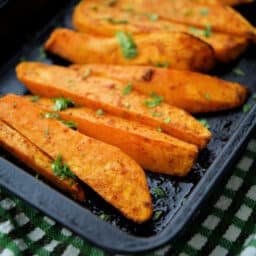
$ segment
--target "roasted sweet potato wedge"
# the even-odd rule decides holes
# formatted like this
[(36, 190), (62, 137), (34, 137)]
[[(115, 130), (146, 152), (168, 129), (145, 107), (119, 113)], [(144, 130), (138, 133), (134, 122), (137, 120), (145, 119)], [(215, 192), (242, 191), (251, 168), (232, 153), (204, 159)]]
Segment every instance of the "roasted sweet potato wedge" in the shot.
[(84, 201), (85, 197), (84, 192), (81, 186), (75, 181), (71, 178), (61, 179), (57, 176), (54, 175), (51, 166), (53, 159), (44, 153), (32, 143), (25, 137), (2, 121), (0, 121), (0, 145), (6, 149), (26, 164), (33, 169), (39, 174), (43, 176), (44, 178), (63, 191), (69, 194), (75, 199), (79, 201)]
[(183, 109), (191, 113), (210, 112), (234, 108), (242, 105), (247, 97), (247, 88), (237, 83), (228, 82), (208, 75), (188, 71), (168, 69), (137, 66), (131, 66), (127, 67), (111, 65), (91, 64), (87, 65), (72, 65), (71, 68), (77, 71), (82, 75), (86, 70), (90, 70), (92, 75), (100, 76), (115, 79), (127, 83), (133, 80), (133, 88), (142, 93), (150, 95), (152, 91), (164, 97), (165, 102)]
[(177, 23), (157, 17), (157, 21), (151, 18), (155, 16), (151, 16), (134, 12), (132, 13), (100, 4), (96, 4), (90, 1), (82, 1), (75, 9), (73, 16), (73, 24), (77, 30), (91, 34), (102, 36), (112, 36), (119, 31), (124, 31), (131, 32), (134, 34), (154, 33), (158, 32), (163, 33), (170, 32), (170, 37), (173, 32), (185, 32), (200, 38), (202, 40), (209, 44), (213, 47), (217, 59), (222, 62), (229, 62), (235, 59), (248, 48), (249, 40), (245, 37), (240, 37), (216, 32), (212, 32), (199, 29), (186, 25)]
[[(244, 4), (251, 3), (255, 1), (256, 0), (197, 0), (197, 3), (206, 4), (221, 4), (233, 6)], [(189, 0), (192, 2), (194, 2), (194, 0)]]
[(171, 36), (169, 33), (155, 33), (144, 35), (140, 35), (132, 36), (124, 32), (119, 32), (118, 36), (108, 38), (104, 38), (72, 31), (68, 29), (56, 29), (51, 35), (45, 45), (45, 49), (66, 59), (72, 62), (80, 64), (93, 63), (118, 64), (127, 65), (137, 64), (138, 65), (154, 65), (157, 63), (164, 63), (168, 62), (170, 67), (175, 67), (179, 69), (197, 70), (202, 72), (210, 70), (214, 65), (215, 59), (214, 52), (210, 46), (202, 41), (185, 33), (174, 32)]
[[(163, 98), (155, 94), (149, 97), (132, 90), (132, 84), (126, 84), (119, 81), (103, 77), (91, 76), (87, 74), (81, 76), (77, 71), (65, 67), (29, 62), (25, 62), (18, 65), (16, 71), (19, 80), (24, 83), (33, 94), (48, 97), (71, 97), (75, 103), (84, 105), (94, 109), (102, 109), (111, 114), (134, 120), (153, 127), (160, 129), (175, 137), (203, 148), (210, 140), (211, 134), (204, 126), (186, 112), (182, 110), (162, 102)], [(160, 115), (154, 115), (155, 112), (160, 113)]]
[[(106, 114), (99, 115), (93, 110), (83, 107), (69, 108), (65, 110), (57, 112), (62, 120), (71, 121), (76, 122), (78, 131), (84, 134), (110, 144), (118, 147), (138, 162), (144, 169), (166, 174), (180, 176), (184, 176), (190, 171), (197, 156), (198, 150), (196, 146), (189, 144), (165, 134), (157, 131), (153, 128), (143, 125), (139, 123)], [(33, 103), (44, 110), (44, 111), (57, 113), (53, 111), (55, 103), (51, 99), (41, 98)], [(30, 100), (32, 96), (28, 96), (27, 99)]]
[[(173, 1), (167, 0), (150, 1), (146, 0), (118, 0), (111, 7), (130, 11), (132, 9), (138, 12), (157, 15), (165, 19), (179, 23), (197, 27), (203, 29), (225, 33), (233, 35), (248, 37), (255, 42), (256, 40), (256, 29), (243, 17), (237, 12), (229, 6), (217, 4), (205, 6), (205, 4), (201, 4), (190, 0), (177, 0)], [(105, 4), (107, 0), (98, 0), (92, 1), (90, 2)]]
[[(13, 95), (8, 95), (0, 100), (0, 119), (5, 122), (31, 141), (45, 153), (54, 159), (61, 154), (64, 163), (68, 165), (70, 169), (79, 179), (87, 184), (107, 201), (123, 213), (128, 218), (139, 223), (148, 220), (152, 214), (152, 208), (151, 199), (144, 171), (139, 166), (134, 160), (117, 148), (86, 136), (78, 132), (68, 128), (66, 126), (54, 119), (45, 118), (41, 109), (36, 107), (31, 103), (21, 97)], [(47, 128), (48, 134), (43, 133)]]

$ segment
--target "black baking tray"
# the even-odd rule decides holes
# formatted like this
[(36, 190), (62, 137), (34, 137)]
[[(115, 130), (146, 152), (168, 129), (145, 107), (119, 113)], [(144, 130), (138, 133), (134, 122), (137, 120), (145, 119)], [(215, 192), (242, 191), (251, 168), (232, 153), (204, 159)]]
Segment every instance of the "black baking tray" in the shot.
[[(174, 240), (182, 231), (202, 205), (223, 177), (228, 175), (230, 168), (241, 152), (248, 139), (255, 130), (256, 126), (256, 102), (251, 95), (256, 92), (256, 51), (252, 46), (240, 59), (229, 65), (220, 65), (211, 73), (227, 80), (239, 82), (248, 86), (251, 92), (248, 102), (252, 107), (248, 113), (244, 113), (242, 108), (234, 110), (195, 116), (200, 119), (207, 119), (212, 133), (212, 139), (208, 146), (200, 154), (190, 174), (184, 178), (179, 178), (147, 172), (147, 180), (152, 194), (154, 211), (162, 210), (162, 216), (156, 221), (151, 220), (144, 224), (139, 225), (125, 219), (119, 212), (109, 205), (88, 187), (84, 185), (87, 198), (86, 202), (78, 203), (74, 201), (54, 188), (34, 177), (34, 173), (17, 159), (13, 157), (4, 150), (0, 148), (0, 185), (18, 196), (69, 228), (82, 237), (101, 248), (118, 253), (136, 253), (150, 251)], [(55, 56), (45, 53), (42, 47), (52, 30), (57, 27), (71, 27), (71, 15), (76, 1), (71, 1), (59, 10), (58, 14), (41, 27), (36, 34), (30, 35), (29, 40), (20, 48), (18, 52), (12, 51), (12, 55), (0, 68), (0, 94), (15, 93), (19, 95), (23, 95), (28, 93), (25, 87), (15, 78), (15, 66), (22, 60), (29, 60), (68, 65), (69, 63)], [(252, 23), (256, 25), (256, 2), (239, 9)], [(161, 186), (168, 196), (159, 199), (153, 192), (155, 187)], [(243, 70), (245, 75), (239, 76), (233, 71), (238, 68)], [(103, 213), (108, 217), (107, 221), (99, 218)]]

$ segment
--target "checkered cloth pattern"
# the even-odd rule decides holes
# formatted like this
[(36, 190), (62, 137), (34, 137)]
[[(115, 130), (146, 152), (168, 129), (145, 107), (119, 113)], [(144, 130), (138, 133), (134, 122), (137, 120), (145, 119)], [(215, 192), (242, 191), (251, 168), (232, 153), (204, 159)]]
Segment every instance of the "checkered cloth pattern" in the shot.
[[(230, 255), (251, 256), (256, 255), (256, 177), (255, 173), (256, 169), (256, 136), (250, 140), (242, 156), (237, 163), (233, 170), (232, 175), (219, 186), (215, 191), (208, 203), (199, 213), (187, 228), (185, 234), (172, 244), (158, 251), (146, 255), (150, 256), (173, 255), (185, 256), (204, 255), (219, 256)], [(0, 255), (4, 256), (21, 255), (37, 255), (41, 256), (48, 255), (77, 256), (77, 255), (100, 256), (108, 255), (108, 254), (94, 247), (65, 228), (51, 219), (47, 217), (5, 190), (0, 189)]]

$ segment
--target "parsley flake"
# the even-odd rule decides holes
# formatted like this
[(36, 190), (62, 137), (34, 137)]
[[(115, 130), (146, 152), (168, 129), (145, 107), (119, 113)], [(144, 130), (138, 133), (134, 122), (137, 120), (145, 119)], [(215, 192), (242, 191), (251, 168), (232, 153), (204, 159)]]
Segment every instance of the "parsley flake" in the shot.
[(62, 180), (66, 179), (67, 178), (73, 178), (71, 179), (76, 180), (76, 176), (73, 173), (69, 168), (67, 164), (63, 164), (62, 160), (62, 156), (63, 155), (59, 154), (56, 159), (56, 160), (53, 161), (51, 167), (53, 172), (55, 176), (57, 176)]
[(165, 118), (164, 121), (165, 124), (169, 124), (171, 121), (172, 120), (168, 117), (169, 118)]
[(210, 128), (210, 127), (207, 120), (205, 119), (199, 119), (198, 121), (205, 127), (208, 129)]
[(96, 112), (97, 115), (104, 115), (104, 111), (102, 109), (98, 109)]
[(152, 219), (154, 221), (155, 221), (159, 220), (163, 213), (163, 211), (159, 210), (157, 211), (155, 211), (153, 216)]
[(146, 13), (145, 16), (147, 16), (151, 21), (155, 21), (158, 20), (159, 16), (160, 15), (156, 14)]
[(156, 67), (163, 68), (169, 68), (170, 63), (167, 61), (166, 62), (160, 63), (161, 62), (156, 62), (155, 65)]
[(123, 56), (128, 59), (132, 59), (136, 57), (138, 54), (138, 50), (136, 45), (134, 41), (131, 33), (127, 33), (120, 31), (115, 34), (119, 42), (120, 46), (121, 47)]
[(104, 213), (99, 216), (102, 220), (106, 221), (110, 221), (111, 219), (111, 215), (110, 214), (106, 214)]
[(200, 14), (203, 16), (204, 16), (208, 15), (209, 11), (208, 8), (203, 8), (200, 10)]
[(166, 192), (161, 188), (159, 187), (157, 187), (153, 189), (153, 193), (157, 195), (157, 197), (162, 198), (166, 196)]
[(162, 128), (161, 127), (157, 127), (156, 129), (158, 132), (162, 132)]
[(40, 98), (41, 97), (37, 95), (33, 95), (33, 97), (32, 95), (30, 101), (33, 102), (35, 102), (39, 100)]
[(210, 100), (211, 98), (211, 96), (207, 93), (205, 93), (204, 96), (207, 100)]
[(156, 95), (153, 91), (151, 94), (151, 96), (153, 99), (152, 101), (148, 100), (145, 100), (144, 102), (149, 108), (153, 108), (157, 106), (163, 101), (163, 97), (161, 96)]
[(86, 68), (86, 69), (83, 74), (83, 78), (88, 78), (86, 77), (90, 76), (91, 72), (91, 69), (90, 68)]
[(132, 82), (129, 82), (125, 88), (124, 89), (122, 93), (123, 95), (127, 95), (130, 94), (130, 93), (132, 89)]
[(70, 120), (68, 121), (62, 121), (62, 123), (66, 125), (68, 127), (72, 129), (77, 130), (78, 125), (76, 125), (78, 124)]
[(248, 104), (243, 105), (243, 112), (246, 113), (247, 113), (251, 110), (252, 106), (250, 103), (246, 103)]
[(239, 68), (234, 68), (232, 71), (235, 75), (240, 76), (245, 76), (245, 72)]
[(152, 115), (154, 117), (161, 117), (163, 114), (159, 112), (153, 112)]
[(60, 98), (54, 99), (55, 103), (55, 107), (54, 105), (53, 110), (58, 111), (64, 110), (68, 108), (69, 107), (74, 107), (75, 105), (73, 101), (71, 100), (73, 99), (61, 97)]

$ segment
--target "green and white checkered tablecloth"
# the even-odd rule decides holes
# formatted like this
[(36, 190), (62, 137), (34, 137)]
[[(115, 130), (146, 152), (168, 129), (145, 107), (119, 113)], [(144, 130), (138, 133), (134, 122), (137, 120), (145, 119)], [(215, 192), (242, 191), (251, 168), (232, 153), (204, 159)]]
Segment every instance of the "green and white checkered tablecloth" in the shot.
[[(256, 135), (249, 143), (242, 156), (234, 168), (232, 175), (217, 188), (208, 203), (195, 218), (186, 230), (185, 234), (172, 244), (156, 252), (146, 255), (178, 255), (182, 256), (189, 255), (206, 255), (217, 256), (230, 255), (251, 256), (256, 255), (256, 144)], [(22, 201), (15, 196), (2, 189), (0, 191), (0, 255), (4, 256), (19, 255), (56, 255), (71, 256), (82, 255), (95, 256), (108, 254), (94, 247), (59, 224), (45, 216)]]

